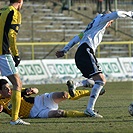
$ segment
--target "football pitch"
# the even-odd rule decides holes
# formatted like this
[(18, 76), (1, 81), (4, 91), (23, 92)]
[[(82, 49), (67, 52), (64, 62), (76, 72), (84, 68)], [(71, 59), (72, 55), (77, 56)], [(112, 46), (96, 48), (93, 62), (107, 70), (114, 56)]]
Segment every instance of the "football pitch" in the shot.
[[(3, 113), (0, 114), (0, 133), (133, 133), (133, 116), (130, 116), (128, 112), (128, 106), (133, 100), (133, 83), (131, 82), (107, 82), (105, 87), (106, 91), (105, 95), (100, 96), (96, 104), (95, 109), (99, 111), (100, 114), (104, 116), (104, 118), (97, 118), (83, 117), (79, 117), (71, 118), (73, 117), (61, 118), (37, 119), (26, 119), (26, 121), (31, 123), (31, 126), (19, 125), (12, 126), (9, 124), (10, 118), (9, 116)], [(84, 111), (88, 102), (89, 97), (84, 97), (78, 100), (66, 100), (59, 104), (60, 109), (69, 110), (75, 110)], [(67, 88), (65, 84), (48, 84), (44, 85), (29, 85), (32, 87), (37, 87), (39, 90), (39, 94), (47, 92), (58, 91), (62, 91), (67, 90)], [(85, 89), (83, 88), (77, 88), (80, 89)]]

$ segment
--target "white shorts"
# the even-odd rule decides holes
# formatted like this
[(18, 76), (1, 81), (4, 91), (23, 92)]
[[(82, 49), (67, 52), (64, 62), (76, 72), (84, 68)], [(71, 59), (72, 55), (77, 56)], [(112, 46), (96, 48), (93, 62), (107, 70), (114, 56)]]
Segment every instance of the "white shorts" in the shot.
[(53, 92), (51, 93), (47, 93), (40, 95), (36, 96), (35, 99), (34, 104), (30, 112), (30, 117), (33, 118), (48, 118), (48, 115), (49, 111), (54, 110), (58, 110), (58, 104), (53, 101), (52, 96)]
[(15, 67), (15, 62), (14, 62), (12, 57), (11, 54), (7, 54), (3, 55), (0, 55), (0, 71), (2, 76), (9, 76), (17, 73), (18, 69), (17, 71), (17, 67)]

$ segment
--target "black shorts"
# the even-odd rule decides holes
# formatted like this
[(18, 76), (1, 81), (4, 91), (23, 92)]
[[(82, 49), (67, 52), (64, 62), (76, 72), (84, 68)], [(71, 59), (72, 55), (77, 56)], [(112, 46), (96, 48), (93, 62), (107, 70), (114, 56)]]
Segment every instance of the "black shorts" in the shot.
[(75, 56), (75, 61), (76, 65), (83, 75), (84, 77), (89, 78), (90, 78), (95, 75), (99, 73), (103, 73), (102, 72), (99, 65), (98, 66), (98, 62), (94, 54), (93, 49), (88, 46), (89, 45), (85, 43), (81, 45), (77, 50)]

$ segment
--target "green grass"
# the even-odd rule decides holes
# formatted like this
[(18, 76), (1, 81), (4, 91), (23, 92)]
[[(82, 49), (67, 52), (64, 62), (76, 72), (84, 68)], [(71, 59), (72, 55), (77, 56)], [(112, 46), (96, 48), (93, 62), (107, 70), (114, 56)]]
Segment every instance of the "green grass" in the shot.
[[(106, 93), (102, 96), (100, 96), (96, 104), (95, 109), (99, 110), (100, 114), (104, 116), (104, 118), (103, 119), (97, 118), (84, 117), (74, 118), (61, 118), (39, 119), (25, 119), (32, 124), (29, 126), (20, 125), (18, 126), (12, 126), (9, 124), (10, 118), (9, 116), (3, 113), (0, 114), (0, 133), (8, 133), (6, 132), (13, 133), (36, 133), (68, 133), (133, 133), (133, 117), (129, 115), (128, 110), (128, 106), (133, 100), (133, 86), (132, 82), (108, 82), (105, 87), (106, 89)], [(85, 97), (78, 100), (73, 101), (69, 100), (63, 101), (65, 102), (60, 103), (60, 109), (85, 111), (88, 101), (89, 97)], [(49, 92), (54, 91), (62, 91), (67, 89), (66, 85), (64, 84), (54, 84), (52, 85), (49, 84), (45, 85), (30, 85), (33, 86), (38, 87), (40, 91), (39, 93)]]

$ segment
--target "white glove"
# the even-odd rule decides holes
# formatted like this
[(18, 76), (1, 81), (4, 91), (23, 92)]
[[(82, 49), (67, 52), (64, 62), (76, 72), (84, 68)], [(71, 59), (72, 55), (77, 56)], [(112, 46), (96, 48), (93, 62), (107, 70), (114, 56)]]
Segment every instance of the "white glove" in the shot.
[(133, 11), (131, 11), (131, 16), (133, 19)]
[(133, 18), (133, 11), (127, 11), (129, 12), (125, 11), (118, 11), (117, 13), (119, 17), (124, 18), (128, 17)]

